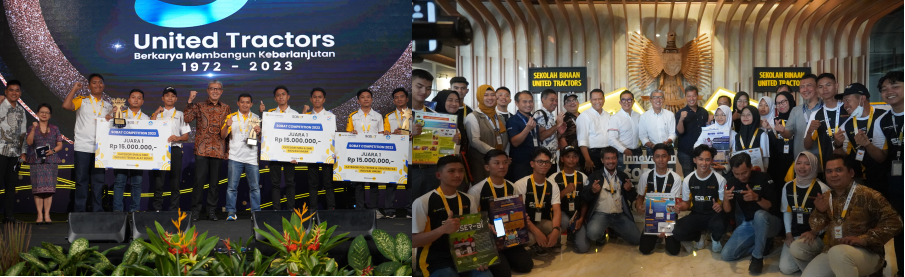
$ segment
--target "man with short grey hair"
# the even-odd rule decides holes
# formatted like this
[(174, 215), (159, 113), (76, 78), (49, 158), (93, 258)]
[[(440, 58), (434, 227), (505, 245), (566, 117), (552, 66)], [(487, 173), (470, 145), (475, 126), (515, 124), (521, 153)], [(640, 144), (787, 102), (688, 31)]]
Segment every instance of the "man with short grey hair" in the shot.
[(669, 154), (674, 155), (672, 144), (677, 138), (675, 130), (676, 121), (674, 113), (668, 110), (662, 108), (665, 101), (665, 96), (663, 92), (659, 90), (654, 90), (650, 95), (651, 110), (646, 111), (640, 116), (638, 132), (642, 145), (646, 147), (648, 155), (653, 155), (652, 149), (654, 145), (661, 143), (666, 144), (669, 148)]
[(217, 80), (209, 81), (207, 89), (208, 97), (205, 101), (193, 103), (198, 91), (191, 91), (184, 114), (184, 123), (190, 123), (197, 119), (194, 152), (195, 158), (195, 178), (192, 195), (192, 220), (197, 221), (202, 210), (202, 203), (204, 185), (209, 184), (207, 208), (210, 220), (216, 221), (215, 209), (218, 203), (219, 194), (217, 189), (219, 182), (219, 172), (222, 162), (228, 157), (225, 139), (220, 136), (220, 130), (223, 123), (231, 112), (231, 107), (219, 100), (223, 93), (223, 84)]

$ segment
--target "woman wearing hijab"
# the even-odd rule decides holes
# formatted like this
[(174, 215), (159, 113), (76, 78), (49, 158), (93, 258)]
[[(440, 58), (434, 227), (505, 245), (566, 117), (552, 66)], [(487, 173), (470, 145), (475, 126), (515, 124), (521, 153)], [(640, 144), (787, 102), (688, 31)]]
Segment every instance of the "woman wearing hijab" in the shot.
[[(791, 107), (794, 107), (794, 103), (788, 100), (791, 95), (786, 92), (782, 92), (776, 96), (775, 100), (766, 96), (762, 97), (759, 103), (759, 110), (762, 117), (761, 129), (768, 134), (770, 142), (770, 149), (769, 149), (772, 165), (768, 170), (768, 173), (775, 184), (781, 184), (785, 182), (785, 177), (793, 163), (796, 155), (791, 149), (792, 143), (791, 139), (782, 137), (782, 135), (774, 131), (775, 125), (780, 125), (785, 126)], [(773, 191), (779, 194), (779, 189)], [(782, 111), (780, 108), (780, 102), (782, 105)]]
[(815, 155), (808, 151), (804, 151), (798, 155), (794, 165), (796, 176), (794, 180), (786, 183), (781, 190), (781, 208), (786, 232), (779, 265), (780, 270), (783, 274), (790, 275), (805, 268), (807, 264), (799, 264), (789, 251), (792, 242), (801, 239), (802, 243), (815, 245), (815, 249), (822, 249), (823, 242), (817, 235), (820, 230), (811, 230), (809, 223), (809, 216), (815, 208), (814, 201), (819, 194), (827, 192), (830, 188), (825, 184), (816, 178), (820, 166)]
[[(717, 128), (724, 132), (722, 136), (716, 137), (708, 132), (702, 132), (693, 147), (703, 144), (705, 144), (718, 149), (718, 157), (722, 154), (722, 159), (724, 163), (728, 163), (731, 146), (735, 144), (736, 132), (731, 129), (731, 120), (729, 119), (730, 109), (728, 106), (720, 105), (714, 113), (714, 123), (704, 128), (707, 129), (712, 129)], [(726, 169), (724, 165), (714, 162), (712, 168), (724, 174)], [(729, 142), (723, 146), (718, 145), (714, 146), (713, 140), (718, 139), (722, 139), (724, 142), (727, 137)]]
[(737, 153), (753, 149), (760, 153), (762, 158), (762, 168), (758, 168), (756, 161), (753, 161), (755, 171), (767, 172), (769, 165), (770, 150), (769, 136), (759, 128), (760, 120), (760, 115), (757, 108), (749, 105), (744, 107), (740, 112), (740, 125), (736, 127), (735, 143), (733, 145), (733, 153)]
[(488, 177), (488, 173), (484, 168), (484, 155), (489, 151), (493, 149), (505, 150), (508, 144), (509, 139), (506, 133), (506, 128), (505, 121), (498, 114), (495, 109), (497, 101), (494, 89), (489, 85), (480, 85), (476, 93), (476, 97), (479, 104), (479, 109), (467, 115), (464, 122), (471, 148), (467, 153), (467, 159), (474, 182), (476, 183), (480, 182)]
[(738, 131), (737, 127), (741, 125), (740, 117), (742, 110), (746, 107), (750, 105), (749, 99), (750, 99), (749, 95), (743, 91), (739, 91), (735, 96), (733, 100), (734, 105), (732, 108), (733, 113), (732, 114), (732, 121), (733, 125), (732, 126), (733, 130)]

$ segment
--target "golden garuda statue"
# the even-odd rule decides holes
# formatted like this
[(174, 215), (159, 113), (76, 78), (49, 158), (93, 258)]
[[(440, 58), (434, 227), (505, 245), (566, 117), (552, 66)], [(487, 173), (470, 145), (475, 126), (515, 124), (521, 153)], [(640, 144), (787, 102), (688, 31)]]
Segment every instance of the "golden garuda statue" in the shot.
[(682, 76), (688, 84), (697, 86), (701, 90), (698, 94), (707, 93), (711, 79), (712, 69), (712, 56), (709, 36), (702, 34), (693, 40), (687, 43), (681, 48), (676, 48), (676, 32), (668, 32), (667, 44), (666, 48), (662, 48), (637, 32), (633, 32), (629, 42), (627, 62), (629, 79), (630, 84), (644, 92), (654, 80), (659, 79), (658, 89), (664, 92), (665, 96), (664, 107), (674, 112), (685, 106)]

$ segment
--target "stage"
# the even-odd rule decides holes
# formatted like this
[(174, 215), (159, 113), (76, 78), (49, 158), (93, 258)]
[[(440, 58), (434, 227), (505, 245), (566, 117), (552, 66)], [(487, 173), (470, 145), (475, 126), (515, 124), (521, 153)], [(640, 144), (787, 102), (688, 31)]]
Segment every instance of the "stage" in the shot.
[[(237, 212), (238, 220), (234, 221), (225, 221), (226, 213), (218, 214), (219, 220), (215, 221), (206, 220), (206, 215), (202, 215), (202, 219), (193, 223), (199, 233), (208, 232), (208, 236), (216, 236), (222, 239), (229, 239), (236, 242), (241, 238), (244, 242), (253, 237), (251, 212)], [(39, 246), (43, 242), (48, 242), (60, 246), (68, 250), (70, 244), (67, 240), (68, 232), (68, 213), (51, 213), (52, 225), (34, 225), (37, 214), (15, 214), (17, 219), (27, 222), (31, 226), (32, 234), (29, 247)], [(411, 220), (403, 217), (391, 219), (376, 219), (376, 228), (385, 231), (394, 237), (399, 233), (403, 233), (411, 237)], [(345, 265), (349, 241), (330, 251), (329, 257), (336, 259), (340, 266)], [(120, 245), (127, 245), (131, 242), (127, 235), (127, 240), (122, 243), (110, 242), (90, 242), (88, 246), (99, 246), (99, 252)], [(273, 255), (276, 251), (266, 245), (255, 242), (250, 242), (249, 247), (258, 249), (266, 256)], [(368, 241), (374, 264), (380, 264), (384, 259), (371, 241)], [(125, 248), (117, 251), (113, 251), (106, 256), (115, 264), (119, 263), (126, 250)], [(215, 248), (215, 252), (219, 248), (224, 248), (221, 242)], [(127, 234), (131, 234), (131, 226), (126, 229)], [(171, 223), (159, 222), (163, 225)]]

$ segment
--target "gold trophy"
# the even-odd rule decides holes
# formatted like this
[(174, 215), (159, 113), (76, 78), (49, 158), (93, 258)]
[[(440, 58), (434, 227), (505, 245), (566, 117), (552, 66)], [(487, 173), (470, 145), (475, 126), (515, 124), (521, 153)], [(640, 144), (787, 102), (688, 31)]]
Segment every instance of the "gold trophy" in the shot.
[(248, 120), (249, 124), (248, 126), (249, 130), (249, 134), (247, 140), (247, 144), (251, 146), (256, 146), (257, 144), (257, 133), (253, 130), (255, 126), (259, 126), (261, 122), (261, 120), (256, 118), (251, 118), (253, 119)]
[(126, 121), (123, 117), (122, 110), (123, 112), (123, 107), (126, 103), (126, 99), (121, 98), (117, 98), (112, 100), (113, 105), (117, 111), (118, 112), (114, 112), (113, 125), (114, 127), (119, 128), (124, 128), (126, 125)]
[(410, 109), (406, 109), (402, 112), (403, 114), (402, 121), (399, 128), (402, 135), (410, 135), (410, 120), (412, 117), (412, 110)]

